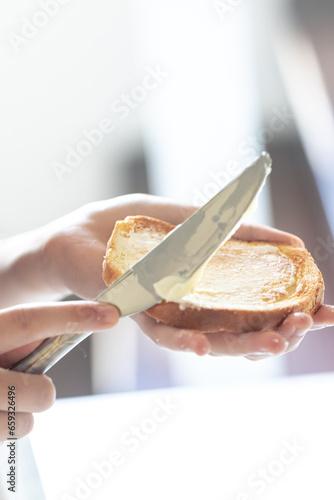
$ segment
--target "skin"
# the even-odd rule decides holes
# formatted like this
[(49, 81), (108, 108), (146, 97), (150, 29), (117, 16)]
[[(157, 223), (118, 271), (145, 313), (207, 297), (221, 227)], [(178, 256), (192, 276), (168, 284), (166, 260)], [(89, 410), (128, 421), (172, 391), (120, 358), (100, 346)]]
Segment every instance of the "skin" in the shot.
[[(118, 320), (118, 312), (112, 305), (90, 303), (105, 287), (101, 275), (103, 259), (107, 243), (116, 220), (123, 219), (128, 215), (147, 215), (165, 220), (175, 225), (182, 223), (196, 209), (164, 198), (145, 195), (128, 195), (109, 200), (92, 203), (33, 231), (4, 240), (0, 248), (0, 305), (0, 330), (1, 334), (0, 365), (0, 441), (7, 438), (7, 387), (15, 385), (19, 400), (17, 418), (17, 437), (30, 433), (33, 423), (32, 412), (43, 411), (51, 406), (55, 397), (55, 390), (51, 380), (47, 376), (20, 374), (5, 369), (29, 353), (44, 339), (60, 332), (84, 332), (104, 330), (115, 325)], [(206, 334), (172, 328), (158, 323), (143, 312), (132, 317), (147, 336), (160, 347), (178, 351), (191, 351), (201, 356), (207, 354), (214, 356), (243, 356), (254, 361), (295, 350), (310, 329), (317, 329), (334, 324), (334, 307), (323, 305), (313, 317), (300, 313), (289, 315), (277, 330), (269, 330), (236, 335), (223, 332)], [(295, 236), (264, 226), (242, 225), (234, 235), (240, 239), (278, 241), (303, 247), (303, 242)], [(51, 303), (72, 292), (85, 300), (81, 302)]]
[(51, 337), (60, 332), (71, 332), (74, 327), (76, 332), (97, 331), (113, 327), (118, 321), (118, 310), (110, 305), (93, 303), (86, 301), (81, 302), (77, 302), (33, 304), (11, 307), (0, 311), (0, 329), (1, 333), (0, 362), (0, 443), (9, 437), (7, 425), (8, 421), (8, 387), (15, 386), (15, 437), (21, 438), (33, 429), (33, 412), (39, 412), (44, 411), (52, 405), (55, 399), (55, 388), (50, 378), (44, 375), (30, 375), (7, 370), (10, 366), (28, 354), (46, 337)]

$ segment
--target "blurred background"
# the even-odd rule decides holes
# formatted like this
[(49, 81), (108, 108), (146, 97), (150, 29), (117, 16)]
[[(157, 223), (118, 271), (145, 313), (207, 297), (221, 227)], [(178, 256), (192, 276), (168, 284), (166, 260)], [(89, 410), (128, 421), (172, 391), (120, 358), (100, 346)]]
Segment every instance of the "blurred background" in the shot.
[[(269, 224), (301, 236), (325, 277), (327, 303), (334, 303), (334, 131), (333, 108), (334, 88), (333, 41), (334, 4), (329, 0), (270, 0), (168, 0), (102, 0), (94, 3), (87, 0), (18, 0), (0, 5), (1, 55), (0, 132), (1, 136), (0, 233), (2, 238), (39, 226), (89, 202), (134, 192), (145, 192), (201, 205), (265, 148), (273, 157), (273, 173), (252, 221)], [(161, 350), (143, 335), (130, 319), (124, 319), (113, 331), (92, 336), (51, 370), (60, 397), (176, 386), (247, 382), (259, 379), (334, 370), (334, 329), (310, 333), (297, 351), (277, 359), (256, 363), (241, 359), (199, 357)]]

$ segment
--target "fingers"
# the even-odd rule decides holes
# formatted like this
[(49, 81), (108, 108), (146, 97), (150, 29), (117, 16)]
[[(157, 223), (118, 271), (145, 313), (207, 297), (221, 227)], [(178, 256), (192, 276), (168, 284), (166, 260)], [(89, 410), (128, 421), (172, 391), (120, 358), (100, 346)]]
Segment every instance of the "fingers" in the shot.
[[(311, 316), (303, 313), (294, 313), (287, 316), (287, 317), (277, 330), (276, 333), (278, 335), (282, 338), (286, 345), (285, 349), (277, 354), (284, 354), (292, 351), (296, 349), (300, 344), (311, 327), (313, 322)], [(257, 355), (247, 356), (248, 359), (255, 360), (259, 360), (264, 359), (267, 357), (265, 354), (261, 355), (260, 353)]]
[[(118, 220), (123, 219), (128, 215), (142, 215), (149, 216), (164, 220), (173, 224), (177, 225), (181, 223), (191, 215), (198, 207), (180, 203), (168, 198), (150, 195), (137, 194), (123, 196), (109, 200), (105, 200), (88, 205), (88, 210), (98, 213), (100, 217), (93, 221), (95, 228), (102, 215), (102, 219)], [(259, 240), (281, 242), (284, 244), (293, 244), (303, 248), (304, 244), (301, 239), (292, 234), (262, 225), (252, 225), (242, 224), (239, 229), (235, 232), (234, 237), (250, 241), (255, 240)], [(108, 239), (110, 235), (110, 224), (105, 230), (105, 238)]]
[(287, 317), (279, 328), (278, 331), (287, 341), (289, 344), (287, 348), (287, 352), (290, 352), (294, 350), (298, 347), (308, 331), (311, 329), (313, 322), (312, 317), (304, 313), (293, 313)]
[[(11, 437), (21, 438), (30, 433), (33, 428), (34, 420), (32, 414), (28, 413), (16, 413), (15, 418), (15, 436)], [(10, 438), (8, 431), (8, 415), (7, 411), (0, 411), (0, 443)]]
[(278, 331), (281, 334), (288, 340), (291, 340), (295, 334), (297, 330), (308, 330), (312, 325), (312, 317), (304, 313), (293, 313), (288, 315), (281, 325), (279, 326)]
[[(130, 195), (125, 195), (109, 200), (100, 201), (89, 205), (93, 211), (99, 210), (103, 216), (108, 215), (114, 221), (123, 219), (129, 215), (144, 215), (164, 220), (176, 225), (182, 222), (192, 214), (198, 208), (181, 203), (168, 198), (158, 196), (143, 194), (132, 194)], [(110, 226), (107, 233), (110, 235)]]
[[(44, 375), (37, 375), (23, 374), (2, 369), (0, 369), (0, 442), (9, 438), (8, 427), (9, 415), (14, 415), (15, 429), (15, 437), (22, 437), (30, 432), (33, 426), (33, 419), (32, 412), (40, 412), (46, 410), (54, 403), (55, 397), (55, 388), (50, 378)], [(14, 387), (13, 392), (16, 396), (10, 402), (9, 398), (8, 387)], [(15, 414), (9, 412), (13, 412), (14, 409)]]
[(290, 244), (300, 246), (298, 247), (304, 248), (304, 244), (302, 240), (296, 236), (289, 233), (272, 228), (268, 226), (260, 225), (250, 225), (242, 224), (238, 230), (234, 233), (233, 238), (237, 238), (242, 240), (251, 241), (256, 240), (265, 241), (280, 242), (284, 244)]
[(211, 345), (211, 354), (215, 356), (227, 355), (232, 356), (243, 356), (247, 357), (252, 356), (259, 356), (266, 357), (281, 354), (286, 350), (287, 345), (283, 337), (276, 332), (268, 330), (268, 331), (251, 332), (240, 334), (236, 334), (224, 332), (208, 333), (207, 336)]
[(192, 351), (201, 356), (209, 353), (211, 349), (210, 342), (205, 334), (196, 332), (189, 330), (181, 330), (159, 323), (144, 313), (142, 313), (132, 316), (141, 329), (154, 343), (160, 347), (172, 350), (185, 351)]
[(164, 220), (172, 224), (177, 225), (181, 223), (191, 215), (196, 209), (196, 207), (180, 203), (168, 198), (149, 195), (150, 196), (145, 195), (138, 199), (138, 214), (145, 215)]
[(40, 340), (33, 342), (28, 344), (24, 346), (19, 347), (7, 352), (0, 355), (0, 367), (5, 368), (9, 368), (15, 364), (15, 363), (24, 358), (29, 354), (42, 343)]
[(237, 334), (225, 332), (205, 333), (196, 332), (189, 330), (181, 330), (158, 323), (152, 318), (143, 313), (132, 317), (137, 323), (145, 334), (161, 347), (167, 348), (173, 350), (185, 350), (192, 351), (200, 355), (209, 354), (213, 356), (243, 356), (251, 360), (259, 360), (289, 352), (297, 348), (313, 324), (312, 317), (303, 313), (296, 313), (290, 314), (276, 331), (270, 330), (255, 331), (241, 334)]
[(199, 355), (210, 354), (216, 356), (228, 355), (231, 356), (241, 356), (256, 355), (267, 356), (280, 354), (285, 351), (287, 344), (282, 336), (272, 331), (252, 332), (238, 335), (224, 332), (210, 333), (201, 333), (188, 330), (181, 330), (157, 323), (154, 319), (143, 313), (132, 317), (137, 323), (145, 334), (155, 342), (158, 346), (174, 350), (192, 351)]
[(79, 333), (92, 331), (103, 330), (114, 326), (117, 322), (119, 317), (118, 310), (109, 304), (76, 301), (70, 302), (43, 304), (31, 304), (4, 309), (0, 311), (0, 330), (2, 334), (0, 349), (0, 354), (30, 343), (34, 341), (65, 333)]
[(8, 387), (15, 386), (15, 403), (16, 411), (21, 412), (39, 412), (44, 411), (54, 404), (55, 396), (55, 388), (50, 378), (44, 375), (40, 375), (24, 374), (0, 368), (0, 411), (6, 411), (8, 406)]
[(313, 325), (312, 330), (315, 330), (324, 328), (330, 326), (334, 326), (334, 306), (330, 305), (322, 305), (318, 310), (313, 316)]

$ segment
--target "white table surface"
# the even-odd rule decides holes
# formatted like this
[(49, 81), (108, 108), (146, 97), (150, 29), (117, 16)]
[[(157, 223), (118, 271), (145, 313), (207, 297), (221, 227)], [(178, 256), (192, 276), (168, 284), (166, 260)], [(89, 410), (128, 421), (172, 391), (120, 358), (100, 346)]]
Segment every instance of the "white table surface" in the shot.
[[(48, 412), (36, 416), (35, 428), (31, 436), (31, 444), (42, 481), (47, 500), (100, 499), (126, 500), (139, 498), (164, 500), (174, 499), (251, 500), (261, 498), (268, 500), (334, 498), (333, 466), (334, 432), (334, 374), (279, 379), (262, 384), (215, 388), (186, 388), (61, 400)], [(168, 401), (175, 408), (163, 409)]]

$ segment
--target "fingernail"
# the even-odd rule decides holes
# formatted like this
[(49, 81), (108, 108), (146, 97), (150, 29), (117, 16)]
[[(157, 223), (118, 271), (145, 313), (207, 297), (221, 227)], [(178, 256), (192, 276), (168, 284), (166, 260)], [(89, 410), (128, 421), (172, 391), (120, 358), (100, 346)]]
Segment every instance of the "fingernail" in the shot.
[(278, 338), (278, 337), (271, 339), (271, 343), (272, 343), (275, 350), (276, 350), (278, 345), (282, 345), (284, 351), (286, 349), (289, 343), (288, 342), (285, 338), (284, 340), (283, 337)]
[(251, 353), (251, 355), (262, 356), (273, 356), (274, 354), (274, 353), (265, 348), (261, 348), (256, 352)]
[(259, 349), (259, 351), (263, 353), (267, 353), (269, 355), (276, 355), (285, 352), (289, 344), (289, 342), (281, 337), (282, 338), (275, 338), (271, 339), (271, 346), (266, 348)]
[(211, 346), (207, 345), (208, 344), (204, 345), (203, 344), (199, 346), (198, 347), (196, 350), (196, 354), (200, 356), (203, 356), (209, 354), (211, 350)]

